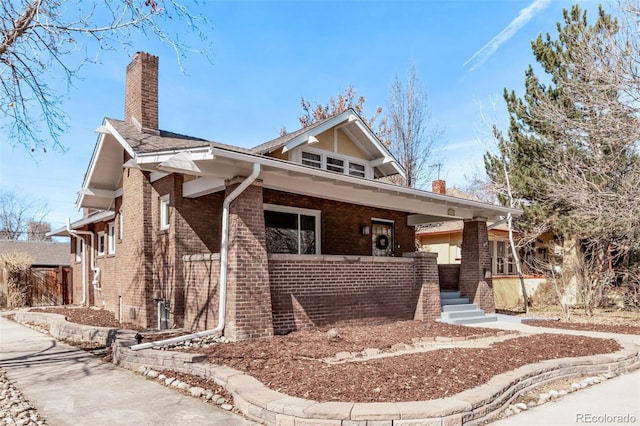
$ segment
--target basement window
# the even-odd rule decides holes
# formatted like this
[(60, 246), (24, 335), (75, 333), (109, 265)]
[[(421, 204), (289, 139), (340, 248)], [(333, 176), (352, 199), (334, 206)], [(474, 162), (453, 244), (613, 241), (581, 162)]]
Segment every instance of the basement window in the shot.
[(320, 235), (320, 211), (273, 205), (265, 205), (265, 222), (267, 249), (267, 253), (302, 254), (320, 254), (319, 242), (316, 236)]

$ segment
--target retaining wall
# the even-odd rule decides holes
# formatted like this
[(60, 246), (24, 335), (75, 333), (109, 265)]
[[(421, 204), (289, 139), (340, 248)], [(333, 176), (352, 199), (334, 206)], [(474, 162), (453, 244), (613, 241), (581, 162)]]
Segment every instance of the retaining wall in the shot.
[(122, 332), (136, 333), (129, 331), (123, 331), (116, 328), (96, 327), (68, 322), (63, 315), (37, 312), (31, 312), (24, 310), (19, 310), (15, 315), (15, 321), (23, 323), (33, 323), (44, 324), (48, 326), (50, 335), (56, 339), (65, 340), (76, 342), (93, 342), (101, 344), (105, 346), (110, 346), (116, 339), (117, 333)]

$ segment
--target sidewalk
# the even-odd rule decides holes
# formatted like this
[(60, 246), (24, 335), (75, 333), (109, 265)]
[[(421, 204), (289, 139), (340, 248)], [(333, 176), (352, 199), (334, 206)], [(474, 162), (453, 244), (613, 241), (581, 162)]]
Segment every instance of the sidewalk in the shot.
[(132, 372), (102, 361), (98, 358), (81, 350), (65, 344), (29, 328), (0, 317), (0, 368), (6, 369), (8, 377), (47, 421), (50, 426), (79, 425), (217, 425), (242, 426), (255, 424), (231, 413), (143, 378)]
[(539, 425), (558, 426), (579, 426), (583, 424), (612, 425), (640, 425), (640, 369), (636, 371), (578, 391), (553, 401), (490, 424), (497, 426), (523, 426), (528, 425), (535, 426)]

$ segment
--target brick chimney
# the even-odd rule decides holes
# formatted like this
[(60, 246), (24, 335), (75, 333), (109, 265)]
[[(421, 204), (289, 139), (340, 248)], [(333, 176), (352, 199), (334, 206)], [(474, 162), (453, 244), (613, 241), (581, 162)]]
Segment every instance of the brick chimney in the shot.
[(432, 181), (432, 191), (433, 193), (442, 194), (446, 194), (446, 181), (438, 179), (439, 180), (436, 180)]
[(126, 75), (125, 108), (125, 121), (132, 121), (133, 118), (145, 131), (156, 132), (159, 130), (158, 117), (158, 73), (159, 57), (143, 52), (137, 52), (134, 56), (132, 62), (127, 66)]

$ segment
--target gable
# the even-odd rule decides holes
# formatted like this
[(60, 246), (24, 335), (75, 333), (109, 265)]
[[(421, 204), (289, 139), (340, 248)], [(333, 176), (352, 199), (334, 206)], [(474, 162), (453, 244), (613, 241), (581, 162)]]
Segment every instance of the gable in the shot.
[(299, 164), (303, 164), (299, 150), (306, 148), (318, 152), (330, 152), (354, 159), (367, 161), (370, 171), (366, 177), (370, 179), (400, 174), (404, 176), (405, 172), (394, 157), (362, 120), (352, 108), (341, 113), (314, 123), (307, 127), (285, 135), (251, 149), (253, 153), (291, 161)]

